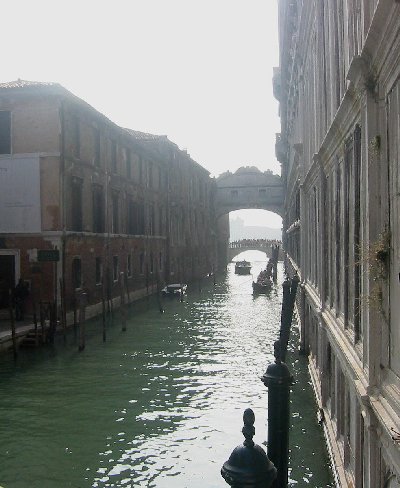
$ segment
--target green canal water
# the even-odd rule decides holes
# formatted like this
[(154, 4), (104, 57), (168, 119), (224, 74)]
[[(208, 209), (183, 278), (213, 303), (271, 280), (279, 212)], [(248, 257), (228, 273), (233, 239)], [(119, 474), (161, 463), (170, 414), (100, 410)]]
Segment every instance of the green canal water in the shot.
[[(250, 276), (237, 276), (230, 265), (228, 273), (218, 278), (215, 285), (210, 281), (190, 287), (183, 303), (178, 300), (164, 300), (165, 313), (161, 314), (155, 302), (136, 304), (129, 309), (126, 332), (121, 332), (121, 320), (116, 315), (107, 328), (107, 341), (103, 344), (100, 320), (87, 323), (86, 348), (80, 353), (72, 330), (66, 343), (59, 337), (55, 345), (21, 352), (15, 365), (10, 357), (0, 358), (0, 485), (5, 488), (80, 488), (93, 487), (220, 488), (227, 486), (220, 475), (220, 469), (234, 447), (242, 442), (242, 415), (245, 408), (252, 407), (256, 416), (256, 442), (261, 444), (266, 440), (267, 391), (260, 378), (273, 358), (273, 342), (278, 336), (281, 301), (281, 285), (268, 296), (252, 297)], [(296, 379), (292, 395), (292, 413), (290, 486), (321, 488), (332, 486), (321, 430), (316, 421), (314, 404), (305, 360), (297, 356), (294, 344), (290, 357), (290, 368)], [(257, 274), (266, 262), (253, 262), (253, 275)], [(278, 278), (284, 278), (281, 267)]]

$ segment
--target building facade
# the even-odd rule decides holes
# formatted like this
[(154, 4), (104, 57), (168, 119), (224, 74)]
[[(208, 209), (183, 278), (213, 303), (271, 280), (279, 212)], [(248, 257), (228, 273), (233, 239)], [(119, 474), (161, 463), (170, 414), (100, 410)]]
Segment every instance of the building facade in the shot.
[(130, 301), (152, 293), (165, 283), (192, 281), (215, 271), (217, 267), (217, 229), (214, 205), (215, 183), (208, 172), (164, 136), (156, 136), (119, 127), (89, 105), (58, 84), (18, 81), (0, 85), (0, 308), (8, 307), (8, 291), (21, 278), (30, 284), (32, 302), (57, 300), (67, 312), (74, 308), (77, 295), (83, 291), (87, 294), (89, 316), (100, 313), (103, 299), (118, 303), (122, 285)]
[(400, 277), (400, 180), (399, 175), (400, 139), (400, 2), (393, 0), (279, 0), (280, 46), (280, 66), (274, 70), (274, 93), (280, 103), (281, 131), (276, 140), (276, 154), (282, 165), (282, 173), (286, 186), (284, 237), (288, 269), (299, 274), (301, 281), (297, 307), (300, 320), (302, 350), (309, 354), (311, 375), (333, 463), (338, 487), (379, 488), (400, 486), (400, 328), (399, 323)]

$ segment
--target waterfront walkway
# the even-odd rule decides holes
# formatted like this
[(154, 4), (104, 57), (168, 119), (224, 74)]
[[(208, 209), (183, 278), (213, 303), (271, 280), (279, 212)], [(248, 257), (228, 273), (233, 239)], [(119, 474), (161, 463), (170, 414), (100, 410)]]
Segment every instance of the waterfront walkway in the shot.
[[(12, 348), (12, 334), (11, 323), (9, 318), (0, 317), (0, 352), (7, 349)], [(31, 331), (35, 330), (35, 326), (31, 317), (29, 317), (21, 321), (15, 322), (16, 337), (19, 339), (27, 335)]]

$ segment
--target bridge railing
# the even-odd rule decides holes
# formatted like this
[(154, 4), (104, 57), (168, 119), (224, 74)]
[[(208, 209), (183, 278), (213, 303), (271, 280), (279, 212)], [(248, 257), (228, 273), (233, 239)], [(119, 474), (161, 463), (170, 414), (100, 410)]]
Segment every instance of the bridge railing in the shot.
[(243, 239), (241, 240), (233, 241), (229, 243), (229, 249), (237, 249), (253, 247), (256, 248), (264, 248), (269, 249), (273, 245), (277, 245), (281, 246), (282, 242), (277, 240), (255, 239)]

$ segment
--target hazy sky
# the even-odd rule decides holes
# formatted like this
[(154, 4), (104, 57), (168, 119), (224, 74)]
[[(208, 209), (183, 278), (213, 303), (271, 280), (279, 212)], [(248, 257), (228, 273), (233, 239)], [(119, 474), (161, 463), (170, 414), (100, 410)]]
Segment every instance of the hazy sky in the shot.
[[(192, 157), (214, 175), (246, 165), (254, 165), (263, 171), (267, 169), (280, 173), (280, 167), (274, 156), (275, 133), (279, 131), (278, 105), (272, 94), (272, 68), (278, 64), (277, 0), (16, 0), (2, 2), (2, 25), (0, 31), (2, 50), (1, 82), (20, 79), (59, 82), (119, 125), (146, 132), (166, 135), (181, 148), (186, 148)], [(260, 223), (260, 210), (241, 213), (249, 225), (264, 224), (280, 228), (280, 218), (265, 213)]]

